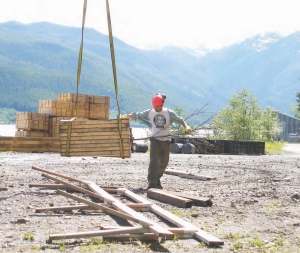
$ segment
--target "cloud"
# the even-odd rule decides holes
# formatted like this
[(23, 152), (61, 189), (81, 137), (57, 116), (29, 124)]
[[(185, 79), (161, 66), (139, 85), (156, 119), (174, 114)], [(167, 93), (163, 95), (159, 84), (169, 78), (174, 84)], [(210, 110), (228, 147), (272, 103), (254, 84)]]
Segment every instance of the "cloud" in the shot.
[[(170, 45), (190, 47), (204, 46), (210, 48), (217, 48), (237, 42), (260, 33), (271, 32), (277, 32), (285, 35), (300, 30), (300, 20), (298, 16), (298, 0), (208, 0), (109, 0), (114, 35), (129, 44), (143, 48), (156, 45), (157, 46)], [(69, 26), (81, 27), (83, 6), (83, 0), (12, 0), (0, 2), (0, 22), (11, 20), (27, 23), (43, 21)], [(108, 34), (105, 0), (88, 0), (86, 23), (86, 27), (91, 27), (105, 34)]]

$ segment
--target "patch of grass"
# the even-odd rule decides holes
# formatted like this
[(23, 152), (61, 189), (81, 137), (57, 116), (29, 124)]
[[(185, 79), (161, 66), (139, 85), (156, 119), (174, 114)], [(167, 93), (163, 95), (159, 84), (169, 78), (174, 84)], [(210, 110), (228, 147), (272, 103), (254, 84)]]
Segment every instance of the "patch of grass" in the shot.
[(119, 250), (121, 251), (128, 252), (129, 251), (129, 247), (126, 245), (118, 244), (114, 241), (107, 241), (103, 240), (100, 238), (92, 238), (88, 243), (87, 245), (83, 246), (80, 247), (80, 251), (83, 252), (95, 252), (100, 250), (102, 252), (103, 249), (106, 252), (109, 248), (109, 252), (115, 252), (115, 250)]
[(30, 232), (25, 232), (27, 233), (23, 234), (23, 240), (34, 240), (34, 235)]
[(230, 249), (232, 250), (236, 250), (241, 249), (243, 248), (243, 244), (240, 242), (235, 243), (234, 245), (232, 245)]
[(249, 237), (249, 236), (248, 234), (244, 234), (234, 233), (230, 232), (229, 234), (225, 234), (224, 237), (225, 239), (229, 239), (233, 241), (235, 241), (239, 239)]
[(265, 142), (265, 151), (271, 153), (277, 153), (282, 151), (282, 149), (286, 143), (285, 141), (274, 141), (272, 142)]
[(177, 216), (180, 217), (195, 217), (195, 218), (199, 216), (199, 212), (195, 211), (188, 211), (188, 212), (184, 209), (182, 210), (177, 208), (173, 208), (172, 210), (171, 208), (171, 213), (172, 213)]
[(208, 247), (204, 242), (200, 242), (197, 246), (200, 248), (207, 248)]
[(250, 244), (248, 245), (255, 246), (256, 246), (260, 248), (264, 248), (266, 244), (263, 242), (259, 240), (253, 240), (255, 241), (251, 241), (247, 242)]
[(282, 246), (283, 246), (284, 242), (283, 244), (283, 239), (281, 238), (275, 238), (271, 239), (271, 242), (275, 242), (277, 244), (275, 245)]
[(282, 205), (282, 200), (278, 199), (278, 200), (272, 203), (270, 203), (266, 204), (265, 209), (268, 211), (273, 212), (271, 211), (275, 212), (280, 210)]

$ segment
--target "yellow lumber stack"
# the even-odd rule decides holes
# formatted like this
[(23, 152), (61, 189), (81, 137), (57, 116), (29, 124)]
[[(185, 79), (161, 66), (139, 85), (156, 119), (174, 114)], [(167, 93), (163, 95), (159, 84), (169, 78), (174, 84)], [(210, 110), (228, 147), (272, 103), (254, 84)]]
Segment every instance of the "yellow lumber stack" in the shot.
[(38, 108), (39, 113), (43, 113), (48, 114), (52, 116), (63, 117), (74, 117), (76, 114), (76, 117), (91, 119), (109, 119), (109, 112), (110, 98), (103, 96), (95, 96), (80, 94), (78, 94), (78, 98), (76, 99), (77, 95), (72, 93), (65, 94), (58, 94), (58, 100), (39, 100), (39, 110)]
[(51, 100), (39, 100), (39, 104), (38, 111), (40, 113), (47, 114), (53, 116), (64, 116), (73, 117), (74, 106), (72, 102), (65, 101)]
[[(122, 146), (120, 146), (120, 137), (118, 129), (118, 119), (101, 120), (76, 119), (72, 121), (60, 121), (60, 142), (61, 146), (60, 150), (61, 156), (94, 156), (117, 157), (122, 157), (121, 150), (123, 150), (123, 158), (129, 158), (131, 154), (130, 131), (129, 119), (121, 119), (121, 134)], [(70, 138), (68, 138), (68, 131), (70, 131)]]
[(16, 115), (16, 126), (17, 130), (15, 134), (16, 137), (48, 137), (49, 135), (49, 115), (40, 113), (28, 112), (18, 112)]
[[(119, 131), (117, 119), (109, 119), (109, 112), (110, 98), (105, 96), (95, 96), (80, 94), (67, 93), (58, 95), (57, 100), (39, 100), (38, 113), (30, 112), (25, 112), (17, 113), (16, 118), (16, 126), (17, 130), (14, 139), (6, 139), (2, 147), (1, 151), (21, 151), (28, 152), (32, 151), (39, 152), (60, 152), (62, 156), (103, 156), (129, 158), (131, 154), (131, 140), (132, 136), (130, 130), (129, 119), (121, 119), (122, 130), (120, 135)], [(68, 123), (72, 121), (70, 129)], [(47, 139), (41, 137), (52, 137)], [(71, 133), (68, 138), (68, 131)]]
[(49, 136), (54, 137), (59, 137), (59, 125), (61, 120), (68, 120), (71, 118), (69, 117), (50, 117), (49, 134)]
[(41, 137), (42, 138), (34, 137), (25, 137), (27, 138), (19, 137), (0, 137), (0, 151), (9, 151), (30, 152), (59, 152), (60, 144), (59, 138)]

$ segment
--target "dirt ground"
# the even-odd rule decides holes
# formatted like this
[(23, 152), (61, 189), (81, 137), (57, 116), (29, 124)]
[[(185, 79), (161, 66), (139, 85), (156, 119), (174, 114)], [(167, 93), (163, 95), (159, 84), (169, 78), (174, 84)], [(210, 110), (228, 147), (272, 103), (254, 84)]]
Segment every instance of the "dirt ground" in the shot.
[[(57, 153), (34, 153), (0, 152), (0, 252), (166, 252), (300, 252), (300, 144), (288, 144), (282, 153), (255, 156), (247, 155), (233, 155), (171, 154), (169, 169), (174, 169), (199, 175), (215, 177), (215, 180), (202, 181), (182, 178), (172, 175), (163, 175), (162, 184), (165, 190), (175, 191), (212, 198), (213, 205), (209, 207), (192, 206), (191, 208), (180, 208), (148, 198), (145, 190), (149, 155), (145, 153), (133, 153), (131, 158), (127, 159), (100, 157), (62, 157)], [(49, 212), (35, 213), (36, 208), (77, 204), (74, 200), (56, 194), (55, 189), (32, 187), (28, 184), (47, 183), (51, 182), (44, 178), (39, 171), (32, 169), (33, 166), (49, 170), (83, 180), (92, 181), (102, 187), (119, 187), (126, 188), (145, 198), (220, 239), (224, 241), (224, 245), (217, 248), (208, 247), (196, 239), (180, 239), (168, 240), (127, 242), (103, 242), (90, 238), (62, 240), (45, 243), (50, 234), (58, 234), (95, 231), (102, 225), (120, 225), (127, 223), (103, 212), (84, 211), (74, 210), (70, 212)], [(151, 213), (143, 212), (143, 214), (163, 226), (169, 226), (166, 221)], [(122, 202), (129, 202), (123, 198)]]

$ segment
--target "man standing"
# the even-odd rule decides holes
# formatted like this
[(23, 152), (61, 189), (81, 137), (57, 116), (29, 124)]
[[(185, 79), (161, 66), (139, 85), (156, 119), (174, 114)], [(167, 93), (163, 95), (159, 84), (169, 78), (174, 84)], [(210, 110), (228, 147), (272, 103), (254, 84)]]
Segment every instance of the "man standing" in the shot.
[(152, 99), (152, 109), (148, 109), (142, 112), (137, 112), (130, 114), (126, 114), (121, 117), (126, 118), (137, 121), (143, 123), (152, 128), (152, 133), (150, 139), (150, 160), (148, 170), (148, 185), (147, 189), (154, 188), (162, 189), (163, 188), (161, 184), (160, 179), (166, 169), (169, 162), (170, 149), (171, 145), (171, 135), (170, 137), (171, 129), (171, 124), (174, 123), (179, 124), (185, 128), (185, 133), (189, 135), (192, 131), (183, 118), (177, 115), (174, 111), (164, 107), (164, 104), (166, 97), (165, 95), (158, 93)]

